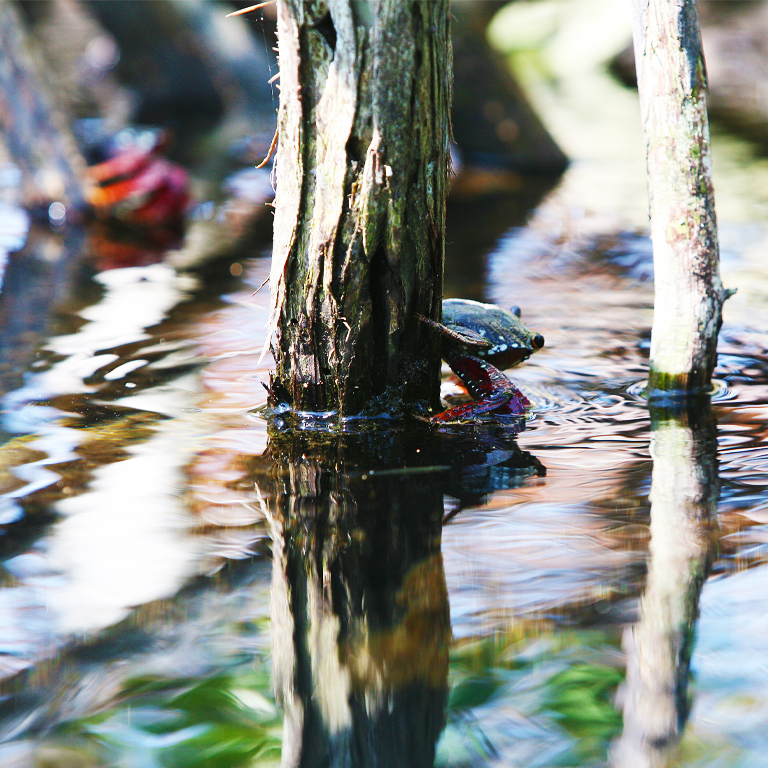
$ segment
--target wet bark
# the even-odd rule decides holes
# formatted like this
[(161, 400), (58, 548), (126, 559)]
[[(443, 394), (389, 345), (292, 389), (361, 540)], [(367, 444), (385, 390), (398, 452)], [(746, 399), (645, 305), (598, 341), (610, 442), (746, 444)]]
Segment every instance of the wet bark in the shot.
[(633, 0), (634, 48), (647, 157), (651, 226), (655, 274), (655, 309), (651, 349), (649, 393), (677, 391), (681, 393), (708, 391), (716, 359), (717, 336), (722, 322), (722, 304), (729, 294), (721, 285), (719, 273), (719, 251), (711, 172), (709, 131), (707, 113), (707, 83), (695, 0), (671, 3), (660, 0)]
[(447, 1), (406, 3), (401, 0), (382, 0), (374, 6), (353, 0), (277, 0), (281, 89), (274, 249), (271, 275), (272, 303), (270, 330), (277, 330), (272, 399), (300, 410), (337, 411), (341, 415), (403, 411), (438, 407), (440, 359), (436, 340), (416, 315), (440, 318), (449, 140), (450, 50)]

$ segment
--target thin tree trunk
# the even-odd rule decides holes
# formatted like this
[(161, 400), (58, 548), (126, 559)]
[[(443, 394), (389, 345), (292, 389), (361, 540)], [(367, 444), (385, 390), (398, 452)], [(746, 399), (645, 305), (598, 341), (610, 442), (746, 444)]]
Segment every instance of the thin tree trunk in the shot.
[(703, 392), (709, 389), (716, 360), (716, 342), (721, 323), (722, 304), (729, 294), (721, 285), (719, 274), (719, 251), (711, 173), (709, 132), (706, 103), (706, 74), (699, 30), (696, 0), (633, 0), (635, 59), (647, 156), (651, 227), (655, 273), (655, 298), (649, 391)]
[(338, 411), (339, 415), (404, 411), (437, 406), (439, 398), (439, 348), (418, 315), (440, 318), (449, 135), (450, 49), (447, 0), (408, 3), (401, 0), (381, 0), (375, 4), (353, 0), (277, 0), (281, 93), (274, 249), (271, 275), (272, 307), (270, 330), (277, 329), (272, 399), (300, 410)]

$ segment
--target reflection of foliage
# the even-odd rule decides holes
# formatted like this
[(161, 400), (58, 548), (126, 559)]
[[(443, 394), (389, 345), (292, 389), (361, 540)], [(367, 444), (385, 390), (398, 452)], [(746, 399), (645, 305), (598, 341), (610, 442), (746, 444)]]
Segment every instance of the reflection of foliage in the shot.
[(578, 751), (583, 754), (593, 754), (621, 732), (622, 718), (610, 699), (625, 675), (615, 667), (602, 664), (577, 663), (550, 678), (547, 683), (547, 708), (554, 713), (559, 724), (574, 736), (580, 739)]
[[(588, 629), (551, 632), (551, 626), (537, 623), (516, 626), (509, 634), (457, 642), (451, 653), (447, 726), (439, 744), (436, 765), (446, 768), (465, 768), (489, 764), (524, 765), (528, 768), (604, 766), (609, 745), (621, 730), (621, 717), (610, 702), (624, 674), (614, 663), (619, 656), (619, 632)], [(234, 768), (279, 766), (283, 716), (274, 706), (267, 654), (260, 651), (209, 677), (173, 678), (152, 674), (131, 677), (105, 712), (68, 723), (55, 740), (60, 760), (47, 763), (58, 768), (70, 768), (77, 765), (108, 765), (117, 768)]]
[(459, 716), (487, 703), (500, 691), (511, 670), (520, 669), (523, 665), (514, 660), (504, 660), (505, 652), (510, 644), (503, 639), (489, 638), (474, 643), (457, 646), (451, 654), (451, 671), (452, 683), (449, 701), (449, 710), (452, 715)]
[(107, 757), (109, 766), (138, 765), (154, 768), (233, 768), (249, 765), (279, 765), (283, 719), (272, 702), (268, 669), (261, 669), (192, 681), (151, 677), (133, 679), (125, 686), (119, 704), (107, 713), (77, 721), (68, 725), (69, 733), (95, 742), (101, 757)]
[(451, 653), (450, 680), (451, 685), (447, 709), (447, 726), (440, 742), (436, 764), (458, 766), (476, 762), (478, 756), (491, 757), (495, 751), (492, 742), (483, 729), (476, 711), (487, 705), (500, 695), (509, 676), (510, 668), (502, 669), (500, 658), (506, 645), (490, 638), (480, 641), (455, 647)]
[(529, 766), (587, 766), (604, 764), (609, 744), (621, 731), (623, 720), (611, 701), (625, 674), (611, 662), (617, 657), (618, 634), (592, 630), (572, 631), (551, 635), (539, 625), (509, 634), (457, 645), (451, 656), (451, 690), (448, 706), (448, 724), (438, 749), (437, 765), (452, 768), (481, 765), (490, 760)]

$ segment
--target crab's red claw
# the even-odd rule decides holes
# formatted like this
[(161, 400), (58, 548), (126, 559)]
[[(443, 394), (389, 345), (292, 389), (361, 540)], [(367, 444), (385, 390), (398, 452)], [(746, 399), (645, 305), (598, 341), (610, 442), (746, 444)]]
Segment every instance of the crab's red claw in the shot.
[(531, 406), (531, 402), (512, 382), (509, 383), (512, 393), (509, 399), (504, 405), (497, 408), (495, 412), (500, 414), (521, 415), (525, 413)]
[(476, 400), (480, 401), (500, 398), (518, 392), (503, 372), (485, 360), (472, 356), (455, 356), (448, 360), (451, 368), (465, 385), (470, 395)]
[(444, 411), (431, 417), (430, 421), (434, 423), (444, 423), (460, 421), (471, 419), (475, 416), (475, 403), (471, 402)]
[(441, 423), (470, 419), (485, 413), (495, 413), (518, 416), (524, 414), (530, 403), (526, 396), (510, 381), (502, 371), (486, 361), (472, 356), (456, 356), (449, 360), (450, 367), (462, 380), (475, 401), (449, 409), (433, 417), (431, 421)]
[(523, 398), (513, 395), (507, 402), (495, 409), (495, 413), (502, 415), (508, 415), (519, 416), (524, 414), (530, 405), (530, 402), (523, 395)]
[[(507, 407), (508, 399), (505, 395), (491, 399), (487, 399), (475, 401), (460, 405), (442, 412), (432, 417), (431, 421), (438, 423), (442, 423), (469, 420), (481, 415), (492, 412), (509, 413), (512, 411), (501, 410)], [(519, 412), (524, 413), (525, 409)]]

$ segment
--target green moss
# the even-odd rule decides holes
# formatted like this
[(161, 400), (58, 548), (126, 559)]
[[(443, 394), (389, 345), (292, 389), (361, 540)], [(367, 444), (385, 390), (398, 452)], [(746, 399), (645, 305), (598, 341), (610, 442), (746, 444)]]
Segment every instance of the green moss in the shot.
[(648, 383), (645, 392), (646, 396), (650, 402), (683, 402), (709, 395), (711, 390), (711, 380), (706, 380), (701, 373), (672, 373), (661, 371), (651, 367)]

